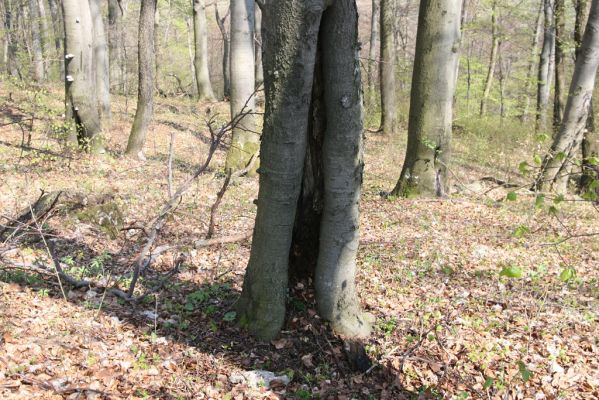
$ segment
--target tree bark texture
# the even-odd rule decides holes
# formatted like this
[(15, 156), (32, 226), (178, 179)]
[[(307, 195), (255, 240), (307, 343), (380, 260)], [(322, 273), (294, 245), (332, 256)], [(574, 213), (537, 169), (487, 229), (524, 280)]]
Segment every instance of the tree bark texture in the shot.
[(554, 129), (556, 133), (560, 126), (567, 100), (566, 83), (566, 53), (567, 41), (565, 0), (555, 0), (554, 18), (555, 20), (555, 59), (554, 63), (555, 73), (555, 80), (554, 101), (553, 122)]
[[(371, 320), (361, 313), (354, 284), (355, 258), (358, 245), (358, 204), (362, 173), (362, 106), (357, 34), (357, 9), (354, 0), (337, 0), (327, 8), (324, 0), (270, 0), (264, 10), (264, 50), (266, 110), (261, 148), (260, 187), (258, 207), (251, 254), (240, 300), (237, 305), (241, 323), (260, 339), (269, 340), (276, 336), (284, 323), (288, 280), (289, 258), (300, 190), (305, 169), (321, 169), (324, 200), (319, 228), (320, 243), (315, 278), (318, 308), (322, 317), (330, 321), (335, 331), (350, 336), (368, 335)], [(321, 152), (311, 152), (311, 165), (306, 164), (309, 140), (316, 144), (322, 143)], [(324, 129), (323, 142), (313, 141), (312, 132)], [(311, 118), (318, 114), (318, 126), (314, 126)], [(317, 62), (319, 46), (322, 50), (321, 61)], [(314, 82), (317, 75), (322, 77), (322, 82)]]
[[(231, 119), (236, 116), (246, 107), (246, 111), (255, 111), (254, 27), (255, 5), (254, 0), (231, 0), (231, 46), (230, 50), (231, 64), (231, 99), (230, 103)], [(226, 169), (240, 170), (246, 167), (254, 154), (259, 150), (260, 136), (256, 129), (255, 117), (252, 113), (243, 117), (233, 130), (231, 143), (226, 160)]]
[(377, 54), (377, 42), (379, 39), (379, 25), (380, 17), (379, 0), (372, 0), (372, 10), (370, 32), (369, 54), (367, 75), (368, 83), (368, 101), (372, 100), (373, 93), (376, 80), (377, 62), (376, 58)]
[(62, 8), (64, 21), (65, 41), (65, 79), (66, 93), (65, 97), (66, 113), (66, 121), (71, 123), (68, 135), (68, 140), (72, 145), (81, 147), (92, 152), (102, 152), (101, 129), (94, 80), (92, 20), (88, 1), (70, 0), (62, 0)]
[(5, 2), (4, 13), (4, 23), (6, 46), (6, 71), (10, 76), (17, 77), (19, 74), (17, 62), (17, 58), (18, 44), (16, 34), (16, 17), (14, 0), (9, 0)]
[(380, 0), (380, 83), (381, 105), (381, 129), (383, 134), (390, 135), (396, 132), (397, 128), (396, 77), (396, 70), (395, 65), (396, 59), (395, 54), (396, 48), (395, 44), (394, 23), (396, 0)]
[(132, 128), (127, 145), (126, 154), (130, 156), (135, 156), (140, 159), (145, 159), (143, 149), (145, 142), (148, 128), (151, 122), (153, 111), (153, 103), (154, 77), (155, 70), (154, 41), (155, 14), (156, 10), (157, 0), (144, 0), (141, 5), (139, 25), (138, 48), (138, 70), (139, 79), (137, 108)]
[(215, 99), (210, 80), (208, 65), (208, 47), (207, 24), (205, 6), (205, 0), (193, 0), (194, 46), (194, 65), (198, 96), (200, 100), (206, 100), (211, 101)]
[(485, 115), (487, 106), (487, 101), (491, 90), (495, 72), (497, 60), (497, 57), (500, 45), (500, 39), (498, 31), (497, 16), (497, 0), (493, 0), (491, 12), (491, 37), (492, 43), (491, 52), (489, 60), (489, 64), (483, 92), (480, 104), (480, 109), (479, 114), (481, 117)]
[(262, 60), (262, 37), (261, 33), (262, 21), (262, 12), (260, 7), (255, 7), (255, 67), (255, 84), (256, 90), (262, 85), (264, 78)]
[(415, 60), (412, 81), (411, 98), (406, 156), (399, 180), (391, 194), (405, 196), (421, 195), (426, 196), (444, 196), (448, 190), (447, 168), (450, 156), (450, 145), (453, 110), (453, 100), (456, 84), (455, 78), (460, 36), (461, 3), (453, 0), (422, 0), (420, 4)]
[(99, 112), (100, 112), (100, 120), (103, 126), (109, 126), (111, 119), (110, 81), (109, 66), (109, 58), (108, 47), (102, 14), (101, 4), (101, 0), (89, 0), (91, 14), (93, 25), (93, 41), (95, 80)]
[(37, 0), (29, 0), (30, 25), (31, 27), (31, 49), (33, 58), (32, 61), (32, 76), (34, 81), (41, 82), (45, 80), (44, 61), (44, 57), (42, 49), (42, 39), (40, 29), (40, 18), (39, 5)]
[(544, 29), (542, 50), (540, 54), (537, 81), (537, 94), (536, 117), (535, 127), (537, 131), (547, 128), (547, 110), (549, 99), (552, 75), (551, 68), (553, 53), (555, 46), (555, 21), (553, 15), (553, 0), (544, 0)]
[(124, 59), (123, 48), (125, 39), (124, 34), (123, 20), (124, 14), (123, 4), (118, 0), (108, 0), (108, 18), (109, 32), (108, 36), (109, 46), (109, 51), (110, 81), (117, 87), (119, 91), (124, 92), (124, 81), (125, 77), (124, 70)]
[(562, 194), (566, 191), (570, 167), (583, 138), (592, 97), (599, 60), (599, 0), (593, 0), (590, 13), (576, 62), (562, 123), (551, 147), (550, 154), (544, 159), (536, 185), (541, 191), (555, 191)]

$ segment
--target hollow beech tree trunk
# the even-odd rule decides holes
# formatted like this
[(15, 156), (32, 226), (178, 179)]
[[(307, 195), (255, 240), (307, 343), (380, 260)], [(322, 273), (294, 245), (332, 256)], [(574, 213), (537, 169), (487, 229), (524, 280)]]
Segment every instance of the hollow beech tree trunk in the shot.
[(137, 108), (131, 132), (129, 138), (126, 150), (126, 154), (130, 156), (134, 156), (141, 160), (145, 159), (143, 149), (145, 142), (148, 128), (152, 119), (153, 111), (153, 98), (155, 66), (154, 45), (154, 38), (155, 16), (157, 0), (144, 0), (141, 5), (139, 25), (138, 48), (138, 62), (139, 76)]
[[(306, 170), (322, 169), (322, 213), (317, 222), (320, 241), (314, 277), (318, 309), (321, 316), (330, 321), (335, 331), (348, 336), (366, 336), (369, 332), (372, 319), (360, 310), (354, 280), (358, 242), (358, 204), (362, 174), (362, 104), (357, 35), (357, 8), (354, 0), (336, 0), (327, 8), (324, 0), (270, 0), (264, 10), (265, 28), (263, 32), (266, 110), (261, 150), (260, 185), (258, 208), (250, 258), (241, 296), (237, 305), (241, 323), (260, 339), (269, 340), (277, 335), (284, 323), (287, 294), (289, 259), (302, 184)], [(306, 157), (309, 141), (320, 150), (309, 154), (319, 160)], [(313, 140), (312, 132), (321, 130), (325, 133), (321, 141)]]
[(461, 2), (453, 0), (422, 0), (420, 6), (414, 67), (412, 81), (408, 134), (408, 142), (405, 159), (399, 180), (391, 194), (398, 196), (422, 195), (427, 196), (444, 196), (448, 189), (447, 168), (450, 156), (450, 145), (453, 108), (453, 99), (456, 83), (455, 77), (460, 37)]
[(211, 101), (215, 99), (210, 80), (208, 65), (208, 47), (207, 24), (205, 6), (205, 0), (193, 0), (193, 15), (194, 37), (194, 66), (197, 88), (198, 96), (200, 100), (206, 100)]
[(549, 155), (545, 157), (541, 168), (541, 172), (537, 180), (537, 187), (543, 191), (555, 191), (562, 194), (566, 191), (570, 167), (583, 138), (592, 97), (599, 60), (599, 0), (593, 0), (588, 20), (576, 61), (568, 98), (562, 122), (559, 130), (554, 139)]

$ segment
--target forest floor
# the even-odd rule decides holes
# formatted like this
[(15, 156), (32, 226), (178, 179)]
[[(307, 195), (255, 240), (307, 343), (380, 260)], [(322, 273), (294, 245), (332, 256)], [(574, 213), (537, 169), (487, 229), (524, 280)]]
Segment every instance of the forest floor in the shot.
[[(388, 138), (367, 132), (357, 281), (364, 308), (377, 317), (375, 329), (365, 345), (374, 366), (364, 373), (352, 371), (341, 342), (317, 316), (309, 282), (296, 282), (290, 292), (288, 320), (279, 338), (271, 343), (258, 343), (235, 325), (234, 303), (239, 294), (250, 251), (250, 240), (186, 250), (184, 260), (175, 252), (166, 252), (156, 259), (136, 287), (136, 294), (151, 293), (139, 302), (125, 302), (100, 287), (128, 288), (132, 264), (144, 239), (143, 229), (167, 200), (167, 162), (171, 133), (175, 133), (173, 169), (175, 187), (186, 180), (207, 154), (209, 136), (204, 119), (219, 112), (226, 121), (227, 104), (198, 105), (188, 100), (158, 99), (154, 121), (148, 136), (145, 163), (122, 158), (134, 109), (134, 99), (116, 98), (104, 156), (64, 155), (54, 137), (62, 106), (60, 87), (43, 94), (27, 88), (0, 87), (0, 223), (8, 224), (40, 196), (40, 191), (62, 190), (78, 202), (76, 208), (58, 204), (51, 213), (0, 241), (0, 398), (7, 399), (242, 399), (246, 398), (399, 399), (599, 399), (599, 236), (598, 209), (574, 195), (563, 198), (538, 197), (524, 189), (506, 189), (480, 178), (491, 176), (526, 187), (531, 178), (520, 174), (520, 162), (531, 159), (538, 145), (530, 135), (475, 133), (456, 128), (451, 195), (443, 199), (384, 199), (379, 193), (391, 189), (400, 171), (406, 139)], [(225, 148), (219, 149), (207, 172), (197, 179), (159, 235), (156, 245), (187, 245), (206, 236), (211, 207), (224, 180), (223, 167)], [(216, 238), (252, 232), (258, 178), (237, 178), (232, 182), (217, 211)], [(67, 274), (94, 282), (91, 288), (75, 289), (57, 281), (47, 241)], [(239, 376), (243, 371), (265, 370), (287, 377), (269, 385), (255, 384)], [(107, 204), (113, 224), (102, 224), (96, 214)], [(32, 119), (34, 127), (28, 146), (24, 146)]]

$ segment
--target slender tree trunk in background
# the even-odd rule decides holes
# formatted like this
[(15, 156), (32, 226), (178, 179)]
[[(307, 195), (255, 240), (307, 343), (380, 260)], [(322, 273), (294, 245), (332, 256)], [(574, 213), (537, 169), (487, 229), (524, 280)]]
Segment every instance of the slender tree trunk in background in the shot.
[(507, 99), (506, 92), (507, 82), (509, 78), (511, 70), (511, 62), (509, 58), (504, 61), (502, 58), (500, 52), (499, 65), (499, 74), (500, 96), (500, 124), (503, 125), (504, 121), (507, 116), (508, 112), (508, 106), (506, 100)]
[(379, 36), (379, 21), (380, 19), (379, 0), (372, 0), (372, 10), (370, 32), (369, 54), (367, 74), (368, 89), (367, 90), (367, 99), (369, 103), (374, 104), (373, 98), (374, 94), (374, 89), (377, 76), (376, 75), (378, 68), (376, 57), (377, 53), (377, 43)]
[(479, 116), (484, 116), (486, 112), (487, 102), (491, 90), (494, 77), (498, 53), (500, 45), (500, 38), (498, 33), (497, 14), (497, 0), (493, 0), (491, 12), (491, 34), (492, 44), (486, 80), (485, 81), (484, 90), (481, 98)]
[(89, 0), (90, 9), (93, 23), (93, 41), (94, 63), (96, 91), (100, 116), (100, 120), (103, 126), (109, 126), (111, 121), (110, 79), (109, 68), (109, 58), (108, 47), (102, 14), (101, 4), (101, 0)]
[(380, 30), (381, 34), (380, 41), (380, 82), (381, 104), (381, 129), (384, 135), (390, 135), (396, 132), (397, 126), (396, 80), (395, 55), (395, 38), (393, 33), (396, 0), (380, 0)]
[(193, 27), (193, 17), (189, 18), (186, 18), (187, 32), (187, 43), (189, 59), (189, 63), (190, 67), (192, 82), (192, 94), (194, 97), (198, 95), (198, 87), (196, 79), (196, 75), (194, 61), (194, 55), (193, 42), (192, 37), (194, 28)]
[(567, 189), (567, 184), (569, 177), (568, 171), (573, 162), (584, 135), (597, 72), (599, 65), (599, 0), (593, 0), (590, 13), (576, 62), (562, 123), (551, 147), (550, 154), (546, 156), (542, 164), (540, 173), (536, 183), (537, 188), (543, 191), (555, 191), (559, 193), (565, 193)]
[(200, 100), (206, 100), (210, 101), (214, 100), (214, 96), (210, 80), (208, 65), (208, 47), (207, 24), (204, 0), (193, 0), (194, 46), (195, 50), (194, 65), (198, 96)]
[(18, 77), (17, 58), (17, 51), (18, 49), (16, 37), (16, 24), (14, 0), (9, 0), (5, 2), (4, 17), (4, 23), (6, 39), (6, 69), (8, 74), (13, 77)]
[(58, 70), (60, 78), (64, 79), (65, 72), (64, 59), (64, 54), (62, 41), (64, 36), (61, 11), (59, 6), (57, 0), (49, 0), (50, 15), (51, 14), (54, 39), (55, 56), (58, 61)]
[(262, 84), (264, 80), (263, 68), (262, 61), (262, 37), (261, 33), (262, 25), (262, 12), (259, 6), (258, 7), (256, 3), (255, 12), (255, 83), (255, 88), (258, 89)]
[(66, 116), (65, 121), (72, 124), (69, 130), (68, 141), (74, 146), (79, 146), (91, 152), (98, 153), (103, 151), (101, 135), (101, 129), (94, 80), (93, 47), (92, 29), (93, 25), (88, 1), (70, 0), (62, 0), (62, 8), (64, 20), (65, 44), (65, 84), (66, 88), (65, 99)]
[(460, 37), (460, 25), (461, 3), (454, 0), (422, 0), (420, 4), (415, 58), (413, 71), (406, 156), (399, 180), (391, 193), (396, 196), (444, 196), (448, 191), (449, 186), (447, 169), (450, 159), (450, 144), (452, 129), (453, 101), (456, 85), (456, 67)]
[[(585, 193), (589, 191), (592, 184), (595, 180), (599, 179), (599, 165), (591, 160), (599, 158), (599, 133), (595, 129), (593, 101), (590, 103), (586, 127), (582, 143), (582, 175), (579, 184), (580, 192)], [(576, 15), (574, 37), (576, 49), (576, 58), (579, 55), (585, 26), (588, 20), (590, 0), (577, 0), (575, 4)], [(594, 194), (599, 197), (599, 188), (596, 188)]]
[(544, 28), (543, 45), (540, 55), (537, 82), (537, 96), (536, 115), (535, 128), (537, 131), (547, 128), (547, 110), (549, 99), (552, 74), (551, 67), (555, 45), (555, 21), (553, 15), (553, 0), (544, 0)]
[(48, 56), (49, 58), (48, 44), (50, 41), (50, 31), (48, 21), (48, 17), (46, 12), (45, 1), (47, 0), (36, 0), (38, 5), (40, 25), (39, 26), (41, 29), (40, 36), (42, 49), (42, 53), (44, 57), (43, 64), (44, 76), (46, 80), (48, 77), (49, 65)]
[(139, 24), (138, 49), (138, 62), (139, 76), (137, 108), (132, 128), (125, 153), (130, 156), (134, 156), (141, 160), (145, 159), (143, 149), (145, 142), (148, 128), (151, 122), (153, 111), (153, 100), (155, 63), (154, 46), (154, 31), (157, 0), (144, 0), (141, 5)]
[(230, 6), (227, 11), (227, 12), (222, 19), (219, 14), (217, 5), (215, 3), (215, 13), (217, 24), (219, 28), (223, 42), (223, 56), (222, 60), (223, 82), (223, 98), (226, 99), (230, 98), (231, 93), (230, 70), (230, 38), (225, 25), (226, 19), (230, 12)]
[(560, 126), (567, 100), (566, 71), (566, 50), (567, 44), (566, 19), (565, 0), (555, 0), (555, 65), (554, 63), (555, 73), (554, 108), (553, 115), (553, 126), (556, 133)]
[(124, 11), (121, 3), (117, 0), (108, 0), (108, 18), (109, 30), (108, 39), (109, 51), (110, 81), (117, 87), (119, 92), (124, 92), (124, 78), (123, 67), (124, 62), (123, 49), (124, 34), (123, 23)]
[(540, 0), (540, 2), (531, 49), (531, 54), (528, 66), (524, 90), (521, 99), (521, 110), (520, 121), (523, 123), (528, 121), (530, 102), (530, 93), (533, 82), (534, 71), (537, 63), (536, 62), (538, 55), (538, 51), (540, 39), (540, 34), (543, 24), (543, 10), (544, 0)]
[(42, 46), (42, 40), (40, 30), (40, 18), (38, 0), (29, 0), (29, 7), (31, 30), (31, 39), (33, 60), (32, 61), (32, 76), (35, 82), (41, 82), (45, 80), (44, 65), (44, 58)]
[[(266, 113), (261, 151), (262, 161), (257, 213), (251, 254), (240, 299), (237, 305), (241, 323), (260, 339), (271, 340), (277, 335), (284, 323), (287, 294), (289, 253), (292, 245), (292, 234), (304, 168), (308, 168), (306, 156), (311, 117), (310, 110), (316, 84), (315, 75), (322, 74), (322, 91), (316, 94), (322, 102), (326, 128), (320, 161), (323, 169), (324, 203), (319, 229), (320, 242), (315, 277), (316, 298), (320, 315), (329, 321), (337, 332), (347, 336), (363, 336), (369, 334), (371, 319), (361, 312), (354, 281), (358, 243), (358, 205), (362, 172), (362, 127), (361, 88), (357, 36), (357, 10), (354, 0), (337, 0), (323, 13), (325, 1), (277, 0), (264, 9), (264, 56), (265, 66), (277, 67), (277, 73), (267, 73), (265, 79)], [(317, 53), (320, 46), (322, 61), (317, 63)]]
[[(230, 103), (231, 117), (233, 118), (240, 113), (245, 105), (247, 111), (255, 111), (255, 99), (254, 90), (255, 86), (254, 49), (254, 0), (231, 0), (231, 99)], [(254, 154), (259, 150), (260, 136), (256, 131), (255, 115), (251, 114), (243, 117), (233, 130), (231, 143), (226, 160), (226, 169), (236, 171), (246, 167)]]

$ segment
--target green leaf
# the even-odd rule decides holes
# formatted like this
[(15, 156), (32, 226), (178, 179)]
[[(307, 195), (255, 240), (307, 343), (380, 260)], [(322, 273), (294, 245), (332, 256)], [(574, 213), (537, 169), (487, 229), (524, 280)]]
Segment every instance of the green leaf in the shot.
[(528, 163), (525, 161), (524, 161), (520, 163), (518, 168), (521, 174), (526, 175), (527, 175), (528, 171)]
[(530, 232), (529, 228), (525, 226), (521, 225), (514, 230), (513, 236), (517, 238), (521, 238)]
[(533, 160), (535, 164), (540, 165), (542, 164), (542, 158), (537, 154), (535, 154)]
[(589, 190), (594, 190), (599, 189), (599, 180), (594, 180), (589, 186)]
[(598, 164), (599, 166), (599, 157), (597, 157), (593, 156), (595, 157), (590, 157), (586, 160), (588, 164), (597, 166)]
[(518, 368), (522, 378), (524, 382), (528, 382), (532, 376), (533, 375), (531, 371), (527, 369), (526, 365), (521, 361), (518, 361)]
[(540, 194), (536, 196), (535, 202), (535, 206), (536, 208), (540, 208), (543, 207), (545, 198), (545, 196), (544, 194)]
[(513, 191), (512, 191), (507, 194), (506, 199), (509, 201), (515, 201), (517, 198), (517, 193)]
[(558, 161), (562, 161), (566, 158), (566, 154), (564, 152), (560, 152), (555, 155), (555, 159)]
[(562, 282), (567, 282), (574, 278), (576, 275), (576, 271), (574, 268), (570, 267), (568, 267), (561, 272), (559, 278)]
[(550, 206), (548, 210), (548, 213), (552, 215), (557, 215), (559, 210), (558, 209), (558, 208), (554, 206)]
[(236, 312), (235, 311), (231, 311), (224, 314), (223, 321), (227, 322), (231, 322), (235, 320), (236, 316)]
[(500, 276), (504, 276), (510, 278), (518, 278), (522, 277), (522, 271), (519, 267), (513, 266), (508, 266), (510, 267), (505, 267), (501, 270), (500, 275)]
[(488, 377), (489, 378), (486, 378), (484, 383), (483, 385), (483, 389), (488, 389), (493, 385), (494, 381), (493, 379)]
[(559, 204), (565, 200), (565, 199), (564, 195), (561, 194), (557, 196), (553, 199), (554, 204)]

